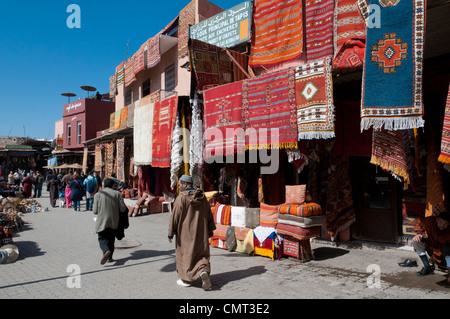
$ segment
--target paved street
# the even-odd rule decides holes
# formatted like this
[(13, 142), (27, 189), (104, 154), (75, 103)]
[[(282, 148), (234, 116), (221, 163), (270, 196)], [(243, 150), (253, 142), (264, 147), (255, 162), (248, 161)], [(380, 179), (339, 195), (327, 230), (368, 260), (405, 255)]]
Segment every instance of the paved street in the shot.
[[(326, 243), (313, 242), (315, 260), (303, 264), (288, 258), (273, 261), (266, 257), (246, 255), (211, 247), (212, 279), (213, 291), (206, 292), (202, 290), (200, 280), (187, 288), (176, 285), (175, 256), (174, 246), (167, 241), (168, 213), (142, 216), (130, 219), (130, 227), (126, 232), (126, 238), (117, 244), (118, 248), (115, 253), (116, 263), (100, 265), (101, 254), (96, 237), (92, 212), (75, 212), (71, 209), (50, 207), (48, 212), (24, 214), (25, 230), (15, 233), (14, 240), (21, 253), (16, 263), (0, 265), (0, 299), (25, 299), (29, 298), (60, 299), (226, 299), (336, 299), (417, 299), (449, 299), (450, 289), (438, 284), (448, 276), (440, 272), (425, 278), (419, 278), (414, 274), (421, 268), (403, 269), (396, 264), (407, 258), (418, 258), (410, 251), (390, 248), (380, 249), (361, 247), (334, 246)], [(48, 193), (44, 191), (44, 197), (39, 200), (44, 207), (49, 205)]]

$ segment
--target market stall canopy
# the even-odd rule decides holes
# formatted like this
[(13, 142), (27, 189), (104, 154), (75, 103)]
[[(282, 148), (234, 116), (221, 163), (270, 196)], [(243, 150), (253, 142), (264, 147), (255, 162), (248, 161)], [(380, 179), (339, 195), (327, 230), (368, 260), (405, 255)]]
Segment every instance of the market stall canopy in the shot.
[(64, 164), (60, 166), (55, 167), (59, 169), (67, 168), (71, 168), (69, 164)]
[(49, 166), (45, 166), (42, 168), (49, 169), (60, 168), (56, 165), (47, 165)]
[(82, 169), (83, 167), (83, 166), (77, 163), (69, 165), (68, 164), (68, 168), (78, 169)]

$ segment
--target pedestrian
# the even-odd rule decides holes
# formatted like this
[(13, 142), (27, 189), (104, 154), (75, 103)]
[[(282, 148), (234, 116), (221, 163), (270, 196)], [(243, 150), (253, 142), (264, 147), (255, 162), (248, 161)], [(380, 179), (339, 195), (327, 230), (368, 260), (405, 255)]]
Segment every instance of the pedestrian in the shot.
[(211, 289), (210, 272), (210, 252), (209, 239), (216, 228), (210, 206), (202, 190), (193, 188), (193, 178), (184, 174), (180, 179), (178, 185), (180, 190), (180, 194), (175, 201), (172, 213), (170, 217), (170, 221), (168, 233), (169, 242), (172, 243), (173, 237), (176, 236), (175, 242), (176, 246), (176, 264), (178, 276), (177, 284), (183, 286), (190, 286), (190, 282), (194, 281), (201, 277), (202, 283), (202, 287), (205, 291)]
[[(437, 264), (439, 268), (447, 269), (450, 270), (450, 214), (447, 209), (444, 211), (440, 212), (438, 216), (420, 217), (418, 218), (418, 222), (414, 229), (417, 233), (413, 238), (413, 248), (421, 260), (424, 266), (421, 271), (416, 274), (419, 276), (426, 276), (434, 273), (434, 264)], [(408, 260), (398, 265), (405, 267), (417, 266), (417, 263), (408, 259)], [(431, 258), (434, 262), (432, 266), (430, 262)], [(450, 277), (447, 282), (450, 284)], [(427, 253), (430, 257), (430, 260), (427, 255)]]
[(10, 173), (8, 176), (8, 184), (13, 185), (15, 184), (14, 175), (14, 174), (11, 170)]
[(96, 192), (100, 191), (102, 188), (102, 180), (98, 172), (96, 170), (94, 173), (94, 176), (97, 180), (97, 187)]
[(104, 188), (95, 194), (94, 198), (93, 213), (97, 215), (95, 227), (95, 230), (98, 235), (98, 242), (103, 255), (99, 264), (103, 264), (114, 261), (113, 256), (115, 248), (116, 231), (117, 231), (119, 225), (120, 213), (126, 212), (127, 208), (121, 193), (112, 189), (114, 182), (113, 180), (108, 178), (104, 180)]
[(93, 172), (91, 171), (88, 176), (84, 181), (83, 183), (85, 187), (86, 191), (86, 211), (92, 210), (93, 208), (93, 204), (94, 196), (97, 190), (97, 179), (93, 176)]
[(50, 199), (50, 203), (52, 207), (56, 207), (56, 202), (59, 196), (60, 186), (60, 182), (58, 179), (56, 174), (54, 174), (49, 181), (48, 184)]
[[(72, 188), (71, 190), (70, 183), (69, 185), (61, 186), (64, 187), (65, 196), (66, 200), (66, 206), (67, 208), (71, 208), (73, 203), (72, 204), (71, 196)], [(62, 184), (64, 184), (63, 182)]]
[(68, 172), (68, 173), (63, 176), (61, 181), (62, 181), (63, 186), (65, 186), (70, 185), (72, 180), (73, 180), (73, 176), (71, 171)]
[(42, 189), (44, 181), (44, 177), (43, 176), (38, 170), (36, 173), (35, 179), (34, 190), (34, 198), (40, 198), (42, 194)]
[[(80, 203), (83, 197), (84, 192), (84, 188), (82, 184), (82, 182), (78, 174), (76, 172), (73, 176), (73, 180), (72, 180), (70, 185), (71, 191), (70, 196), (73, 206), (74, 211), (80, 210)], [(67, 199), (67, 194), (66, 197)]]
[(32, 195), (33, 182), (31, 178), (31, 173), (28, 173), (26, 177), (22, 180), (23, 194), (24, 198), (30, 198)]

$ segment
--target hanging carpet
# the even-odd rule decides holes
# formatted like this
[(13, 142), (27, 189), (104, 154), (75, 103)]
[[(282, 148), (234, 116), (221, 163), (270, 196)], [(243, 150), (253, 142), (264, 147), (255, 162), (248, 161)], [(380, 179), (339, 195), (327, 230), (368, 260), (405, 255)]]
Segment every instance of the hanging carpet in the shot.
[(441, 150), (440, 155), (438, 159), (441, 162), (445, 164), (450, 164), (450, 86), (449, 89), (446, 102), (444, 118), (442, 134), (441, 145)]
[(425, 18), (425, 4), (424, 0), (395, 1), (367, 0), (369, 5), (373, 4), (378, 6), (381, 20), (380, 27), (367, 27), (367, 40), (363, 72), (361, 118), (361, 131), (372, 127), (377, 130), (383, 127), (388, 130), (394, 130), (424, 127), (422, 96), (422, 76)]
[(178, 96), (174, 96), (155, 103), (154, 110), (154, 120), (152, 142), (153, 140), (152, 161), (152, 166), (162, 168), (170, 168), (172, 140), (172, 132), (175, 127), (175, 124), (178, 107)]
[[(244, 129), (246, 130), (246, 149), (284, 148), (293, 149), (297, 149), (297, 119), (295, 99), (295, 86), (294, 69), (287, 69), (249, 79), (243, 81), (242, 86), (242, 97)], [(273, 140), (275, 130), (278, 130), (279, 136), (278, 141)]]
[(254, 29), (254, 34), (252, 38), (250, 59), (249, 64), (250, 67), (266, 67), (275, 66), (287, 61), (291, 61), (300, 57), (303, 50), (303, 29), (302, 2), (298, 0), (291, 1), (287, 0), (274, 1), (270, 0), (255, 0), (253, 9)]
[(333, 22), (334, 4), (335, 0), (305, 0), (305, 22), (306, 44), (306, 51), (307, 61), (310, 62), (320, 59), (333, 56)]
[(332, 84), (330, 58), (328, 58), (315, 62), (296, 67), (295, 74), (295, 85), (297, 110), (298, 132), (298, 139), (315, 139), (322, 138), (326, 139), (335, 137), (333, 94), (333, 89)]
[(152, 142), (154, 110), (154, 103), (144, 105), (136, 106), (134, 110), (134, 126), (133, 133), (134, 137), (133, 139), (134, 147), (134, 161), (135, 165), (152, 165)]

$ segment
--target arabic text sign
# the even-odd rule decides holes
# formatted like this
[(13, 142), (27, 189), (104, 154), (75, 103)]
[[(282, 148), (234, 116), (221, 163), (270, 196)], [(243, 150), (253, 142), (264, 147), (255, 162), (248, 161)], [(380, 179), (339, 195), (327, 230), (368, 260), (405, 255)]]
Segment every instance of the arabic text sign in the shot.
[(190, 27), (190, 38), (196, 39), (220, 47), (231, 47), (250, 39), (251, 15), (251, 8), (250, 1), (246, 1), (232, 8)]

